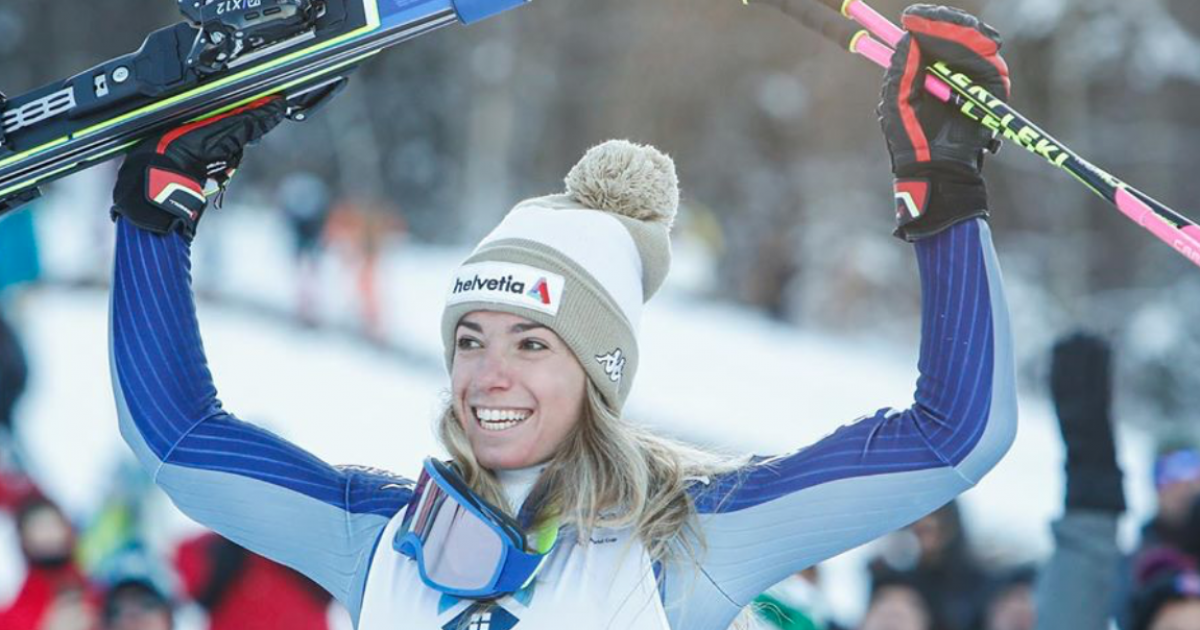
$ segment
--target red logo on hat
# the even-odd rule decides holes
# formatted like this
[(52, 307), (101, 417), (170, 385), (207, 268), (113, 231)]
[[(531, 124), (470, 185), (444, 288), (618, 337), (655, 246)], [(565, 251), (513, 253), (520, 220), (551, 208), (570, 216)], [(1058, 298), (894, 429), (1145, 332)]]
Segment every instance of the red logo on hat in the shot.
[(551, 301), (548, 285), (545, 278), (540, 278), (532, 289), (526, 294), (531, 297), (540, 299), (544, 305), (549, 305)]

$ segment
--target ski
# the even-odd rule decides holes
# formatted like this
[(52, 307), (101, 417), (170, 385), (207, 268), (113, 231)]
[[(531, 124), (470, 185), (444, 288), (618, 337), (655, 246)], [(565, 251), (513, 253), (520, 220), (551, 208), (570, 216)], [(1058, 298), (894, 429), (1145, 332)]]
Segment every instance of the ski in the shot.
[(529, 0), (177, 0), (186, 21), (152, 32), (137, 51), (111, 60), (73, 76), (12, 99), (0, 97), (0, 215), (38, 197), (42, 185), (119, 156), (146, 137), (186, 122), (206, 118), (268, 95), (282, 95), (288, 100), (288, 118), (301, 122), (343, 89), (351, 73), (362, 63), (387, 48), (458, 21), (469, 25), (523, 4)]

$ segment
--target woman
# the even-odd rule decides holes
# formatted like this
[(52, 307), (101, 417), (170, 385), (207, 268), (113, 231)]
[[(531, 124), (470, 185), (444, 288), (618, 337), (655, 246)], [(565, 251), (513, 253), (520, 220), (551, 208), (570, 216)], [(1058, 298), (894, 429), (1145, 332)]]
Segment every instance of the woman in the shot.
[[(474, 629), (601, 628), (725, 628), (756, 595), (785, 576), (919, 518), (973, 485), (1004, 454), (1016, 431), (1013, 368), (1004, 298), (986, 224), (986, 195), (978, 168), (990, 136), (923, 99), (918, 86), (923, 50), (973, 74), (997, 93), (1008, 93), (996, 33), (964, 13), (925, 6), (907, 12), (905, 23), (915, 36), (903, 42), (885, 87), (881, 115), (905, 207), (897, 234), (915, 242), (923, 287), (923, 337), (915, 405), (907, 410), (880, 410), (793, 454), (733, 464), (652, 436), (620, 418), (638, 363), (636, 328), (640, 308), (666, 277), (670, 256), (668, 230), (679, 200), (674, 165), (656, 150), (615, 142), (592, 150), (567, 178), (568, 193), (523, 202), (484, 240), (450, 282), (442, 326), (453, 399), (439, 425), (451, 462), (427, 461), (418, 484), (374, 471), (333, 467), (222, 410), (205, 363), (189, 288), (189, 243), (205, 204), (200, 182), (237, 164), (244, 147), (283, 118), (280, 101), (265, 99), (142, 145), (128, 157), (114, 194), (118, 233), (112, 321), (112, 366), (122, 434), (181, 510), (240, 544), (307, 574), (347, 606), (359, 628)], [(782, 414), (803, 403), (781, 399)]]

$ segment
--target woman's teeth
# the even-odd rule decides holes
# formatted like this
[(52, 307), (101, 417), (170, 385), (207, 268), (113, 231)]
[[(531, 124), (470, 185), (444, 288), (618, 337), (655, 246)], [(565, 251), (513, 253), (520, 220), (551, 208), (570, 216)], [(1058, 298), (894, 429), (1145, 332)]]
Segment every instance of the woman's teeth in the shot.
[(502, 409), (475, 408), (475, 414), (479, 421), (482, 428), (489, 431), (501, 431), (513, 427), (525, 420), (531, 415), (529, 411), (506, 410)]

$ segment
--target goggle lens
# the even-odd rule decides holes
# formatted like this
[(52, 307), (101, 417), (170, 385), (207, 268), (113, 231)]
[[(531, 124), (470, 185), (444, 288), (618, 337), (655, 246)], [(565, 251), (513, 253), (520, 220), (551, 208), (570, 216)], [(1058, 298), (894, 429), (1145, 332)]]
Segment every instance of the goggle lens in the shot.
[(457, 498), (446, 492), (424, 473), (416, 490), (420, 496), (415, 510), (410, 512), (414, 517), (405, 519), (404, 527), (421, 541), (423, 565), (427, 579), (445, 588), (461, 591), (473, 591), (487, 588), (495, 576), (496, 569), (504, 560), (504, 543), (499, 534), (486, 522), (461, 504)]

